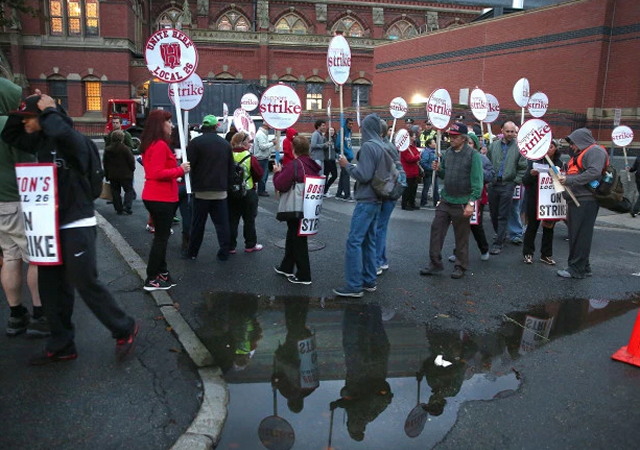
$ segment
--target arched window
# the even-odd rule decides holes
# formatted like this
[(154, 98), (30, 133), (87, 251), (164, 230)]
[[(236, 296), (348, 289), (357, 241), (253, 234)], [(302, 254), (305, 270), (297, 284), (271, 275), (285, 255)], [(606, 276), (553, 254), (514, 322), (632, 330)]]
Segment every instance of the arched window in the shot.
[(417, 31), (414, 25), (405, 20), (399, 20), (389, 27), (386, 33), (386, 37), (393, 40), (406, 39), (417, 35)]
[(183, 11), (179, 9), (175, 8), (170, 8), (165, 11), (158, 17), (157, 22), (157, 30), (168, 28), (182, 29), (182, 21)]
[(98, 0), (48, 0), (50, 20), (50, 34), (60, 36), (99, 36), (99, 15)]
[(364, 29), (362, 25), (354, 18), (350, 16), (347, 16), (342, 18), (335, 23), (332, 28), (332, 33), (338, 32), (342, 32), (344, 36), (351, 37), (364, 37)]
[(102, 103), (101, 84), (100, 80), (96, 77), (88, 77), (83, 80), (84, 88), (85, 104), (85, 108), (87, 112), (98, 111), (102, 111)]
[(291, 34), (307, 34), (307, 26), (301, 17), (295, 14), (288, 14), (283, 17), (276, 23), (275, 28), (276, 33)]
[(243, 32), (250, 31), (251, 29), (250, 21), (243, 15), (235, 11), (229, 11), (221, 16), (218, 20), (216, 26), (217, 30), (230, 31), (238, 31)]

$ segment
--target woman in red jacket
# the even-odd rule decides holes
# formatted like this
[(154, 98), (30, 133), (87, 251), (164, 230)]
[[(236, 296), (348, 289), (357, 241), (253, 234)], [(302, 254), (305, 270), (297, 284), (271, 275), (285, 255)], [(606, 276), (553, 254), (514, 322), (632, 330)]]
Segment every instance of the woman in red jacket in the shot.
[(401, 204), (402, 209), (411, 211), (417, 209), (421, 209), (415, 203), (417, 189), (420, 178), (420, 168), (419, 164), (420, 158), (420, 152), (414, 144), (417, 134), (414, 132), (410, 132), (410, 141), (411, 143), (407, 149), (401, 152), (401, 163), (407, 178), (407, 187), (403, 193)]
[(154, 110), (148, 116), (141, 138), (141, 146), (142, 160), (145, 172), (145, 182), (142, 194), (143, 202), (151, 217), (155, 226), (155, 230), (147, 267), (147, 278), (144, 285), (145, 291), (166, 290), (176, 285), (171, 279), (167, 268), (166, 257), (167, 242), (170, 235), (172, 221), (178, 205), (178, 189), (177, 178), (184, 176), (191, 169), (188, 161), (178, 166), (176, 158), (169, 145), (172, 128), (171, 113), (163, 110)]

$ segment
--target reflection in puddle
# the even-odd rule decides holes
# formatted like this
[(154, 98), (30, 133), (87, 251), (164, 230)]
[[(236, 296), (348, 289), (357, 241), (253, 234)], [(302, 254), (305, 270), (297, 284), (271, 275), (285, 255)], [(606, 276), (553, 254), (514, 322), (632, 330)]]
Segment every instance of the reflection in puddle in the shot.
[(323, 299), (301, 297), (263, 298), (252, 295), (226, 293), (209, 296), (201, 312), (202, 325), (197, 332), (220, 366), (229, 385), (230, 399), (228, 416), (218, 449), (285, 449), (431, 448), (444, 439), (456, 422), (459, 409), (466, 401), (501, 399), (514, 393), (522, 382), (513, 361), (524, 353), (534, 350), (553, 338), (579, 331), (637, 307), (636, 303), (570, 299), (539, 305), (526, 312), (505, 314), (503, 326), (493, 333), (474, 335), (461, 330), (439, 330), (401, 317), (373, 302), (348, 304), (324, 303)]

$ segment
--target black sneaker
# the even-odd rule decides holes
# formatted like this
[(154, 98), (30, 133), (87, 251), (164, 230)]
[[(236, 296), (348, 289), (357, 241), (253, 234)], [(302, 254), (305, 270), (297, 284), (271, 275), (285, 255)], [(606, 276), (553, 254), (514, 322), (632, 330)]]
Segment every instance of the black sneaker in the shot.
[(156, 277), (155, 279), (148, 280), (144, 285), (143, 289), (149, 292), (159, 290), (167, 290), (171, 288), (172, 284), (168, 281), (164, 280), (160, 277)]
[(165, 281), (171, 285), (171, 287), (176, 286), (177, 284), (171, 277), (168, 271), (163, 273), (158, 274), (158, 278), (164, 281)]
[(299, 284), (308, 285), (312, 284), (312, 281), (310, 280), (302, 280), (298, 278), (295, 276), (291, 276), (287, 278), (289, 282), (293, 283), (294, 284)]
[(287, 277), (287, 278), (296, 276), (292, 273), (291, 273), (281, 270), (278, 266), (274, 266), (274, 271), (278, 274)]
[(139, 323), (135, 321), (134, 327), (130, 335), (124, 338), (117, 339), (115, 351), (116, 355), (116, 359), (120, 361), (122, 360), (132, 353), (135, 347), (136, 338), (139, 331)]
[(377, 286), (374, 282), (374, 284), (368, 285), (363, 285), (363, 287), (364, 291), (369, 292), (374, 292), (377, 290)]
[(37, 319), (32, 318), (26, 330), (27, 337), (32, 338), (41, 338), (50, 336), (51, 334), (50, 324), (45, 316), (42, 316)]
[(7, 336), (16, 336), (26, 331), (28, 326), (30, 322), (30, 314), (26, 311), (22, 316), (18, 317), (9, 317), (6, 329)]
[(56, 352), (50, 352), (45, 350), (43, 353), (32, 358), (28, 361), (29, 365), (39, 366), (48, 364), (56, 362), (63, 362), (72, 360), (76, 359), (78, 355), (74, 344), (72, 343), (63, 349)]

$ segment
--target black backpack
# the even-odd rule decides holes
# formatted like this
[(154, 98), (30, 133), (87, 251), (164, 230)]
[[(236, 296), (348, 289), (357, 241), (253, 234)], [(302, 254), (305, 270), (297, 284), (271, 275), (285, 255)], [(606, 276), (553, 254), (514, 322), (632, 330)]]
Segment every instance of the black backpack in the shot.
[(86, 141), (89, 149), (89, 162), (88, 171), (85, 175), (88, 181), (92, 199), (96, 199), (101, 195), (104, 176), (104, 172), (100, 156), (99, 151), (94, 141), (85, 136)]
[(247, 159), (251, 157), (251, 154), (248, 154), (238, 162), (234, 162), (234, 166), (229, 185), (229, 194), (231, 198), (235, 199), (239, 199), (244, 197), (246, 193), (246, 188), (245, 184), (248, 179), (248, 176), (246, 176), (245, 171), (243, 164)]
[(401, 197), (405, 187), (402, 183), (399, 170), (397, 168), (393, 159), (385, 149), (383, 149), (381, 158), (378, 162), (371, 182), (371, 186), (379, 199), (384, 200), (396, 200)]

